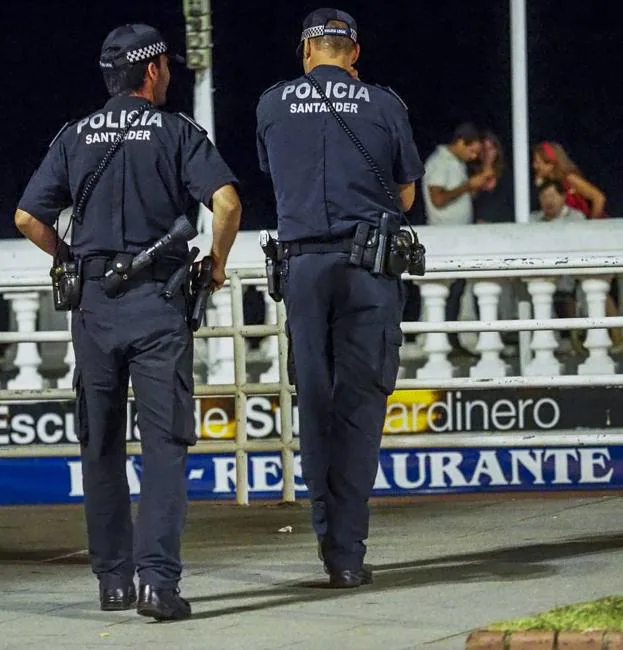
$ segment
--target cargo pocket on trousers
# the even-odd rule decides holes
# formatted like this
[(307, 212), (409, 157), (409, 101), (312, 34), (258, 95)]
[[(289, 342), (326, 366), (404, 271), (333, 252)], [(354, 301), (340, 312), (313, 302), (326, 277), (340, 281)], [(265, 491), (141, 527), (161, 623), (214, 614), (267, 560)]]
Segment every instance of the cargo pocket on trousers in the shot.
[(395, 326), (386, 326), (383, 333), (384, 340), (382, 349), (383, 355), (381, 385), (385, 393), (389, 395), (394, 391), (396, 384), (400, 361), (399, 354), (399, 350), (402, 343), (403, 337), (401, 329)]
[(75, 427), (75, 435), (79, 442), (84, 445), (88, 442), (88, 422), (86, 396), (84, 390), (82, 375), (79, 369), (75, 367), (72, 382), (72, 387), (75, 392), (75, 407), (74, 411)]
[(194, 413), (195, 407), (193, 395), (193, 380), (192, 375), (187, 378), (181, 370), (176, 370), (174, 393), (173, 428), (172, 432), (174, 439), (186, 445), (192, 446), (196, 444), (197, 438), (195, 431), (195, 417)]

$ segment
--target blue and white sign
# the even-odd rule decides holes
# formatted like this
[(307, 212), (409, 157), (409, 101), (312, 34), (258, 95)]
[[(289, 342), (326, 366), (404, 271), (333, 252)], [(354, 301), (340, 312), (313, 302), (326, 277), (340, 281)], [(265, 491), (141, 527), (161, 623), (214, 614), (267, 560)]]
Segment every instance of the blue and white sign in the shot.
[[(506, 492), (623, 489), (623, 446), (602, 446), (570, 447), (479, 448), (441, 448), (413, 450), (382, 450), (374, 491), (375, 496), (483, 492)], [(49, 457), (45, 458), (0, 458), (0, 504), (53, 504), (81, 502), (83, 498), (81, 462), (78, 457)], [(235, 500), (235, 457), (231, 454), (190, 454), (188, 462), (188, 495), (191, 500)], [(252, 499), (280, 498), (283, 486), (281, 456), (277, 453), (249, 454), (249, 492)], [(142, 456), (132, 456), (127, 461), (127, 473), (131, 494), (139, 496), (142, 467)], [(295, 479), (297, 495), (305, 497), (306, 491), (301, 475), (300, 457), (295, 458)]]

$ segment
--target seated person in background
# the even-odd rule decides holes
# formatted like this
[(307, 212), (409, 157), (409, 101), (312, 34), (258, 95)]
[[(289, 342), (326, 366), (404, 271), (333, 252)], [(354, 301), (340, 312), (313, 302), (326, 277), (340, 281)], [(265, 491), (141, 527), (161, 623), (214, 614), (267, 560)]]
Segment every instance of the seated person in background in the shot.
[[(538, 189), (538, 197), (540, 210), (532, 212), (530, 216), (530, 223), (545, 222), (555, 222), (562, 225), (566, 223), (584, 221), (587, 217), (580, 211), (565, 204), (566, 196), (565, 188), (560, 181), (551, 180), (543, 180)], [(571, 276), (566, 275), (559, 278), (556, 283), (556, 289), (553, 299), (553, 305), (556, 316), (560, 318), (571, 318), (577, 316), (576, 289), (577, 281)], [(582, 350), (582, 346), (578, 341), (578, 336), (576, 332), (572, 337), (572, 345), (578, 352)], [(569, 331), (562, 329), (560, 338), (569, 338)]]
[(535, 183), (538, 187), (547, 180), (555, 180), (561, 183), (564, 189), (567, 206), (578, 209), (585, 214), (587, 218), (602, 218), (607, 216), (604, 210), (606, 199), (604, 193), (585, 178), (560, 144), (546, 141), (535, 146), (533, 154), (533, 168), (535, 172)]
[(538, 189), (538, 196), (540, 209), (531, 213), (530, 218), (530, 222), (548, 222), (555, 221), (561, 223), (584, 221), (586, 217), (583, 212), (566, 204), (566, 193), (563, 184), (557, 180), (544, 180), (540, 185)]
[[(562, 224), (573, 222), (583, 221), (587, 218), (581, 211), (571, 207), (566, 202), (566, 193), (563, 184), (554, 180), (544, 180), (538, 189), (538, 196), (541, 209), (530, 214), (530, 222), (554, 222)], [(568, 318), (577, 316), (577, 309), (575, 293), (576, 285), (576, 280), (570, 276), (562, 276), (557, 282), (554, 297), (554, 309), (557, 317)], [(622, 339), (620, 330), (609, 330), (614, 345), (613, 351), (617, 352)], [(575, 330), (571, 332), (573, 347), (578, 351), (585, 352), (578, 340), (579, 333)], [(612, 297), (608, 295), (606, 307), (607, 315), (614, 315), (616, 308), (612, 301)], [(565, 331), (561, 331), (561, 336), (565, 338)]]

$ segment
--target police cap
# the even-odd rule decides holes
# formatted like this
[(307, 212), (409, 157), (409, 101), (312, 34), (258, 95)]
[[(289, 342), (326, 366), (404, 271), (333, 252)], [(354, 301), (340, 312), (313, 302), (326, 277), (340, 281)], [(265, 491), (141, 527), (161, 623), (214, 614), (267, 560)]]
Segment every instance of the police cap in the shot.
[[(346, 12), (331, 8), (320, 8), (310, 13), (303, 22), (303, 28), (299, 45), (297, 49), (297, 56), (301, 56), (303, 41), (308, 38), (315, 38), (325, 36), (342, 36), (350, 38), (355, 43), (357, 43), (357, 24), (354, 18)], [(328, 27), (327, 24), (331, 21), (339, 21), (345, 23), (348, 27)]]
[[(159, 31), (153, 27), (143, 24), (128, 24), (116, 28), (110, 32), (103, 42), (99, 65), (103, 69), (117, 68), (138, 63), (168, 52), (168, 47)], [(178, 55), (170, 55), (171, 58), (183, 63), (184, 59)]]

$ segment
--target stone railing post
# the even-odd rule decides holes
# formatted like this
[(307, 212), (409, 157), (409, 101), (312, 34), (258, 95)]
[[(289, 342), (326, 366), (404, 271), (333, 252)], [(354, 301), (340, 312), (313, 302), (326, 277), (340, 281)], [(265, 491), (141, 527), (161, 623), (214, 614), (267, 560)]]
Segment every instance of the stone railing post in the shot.
[[(452, 378), (454, 369), (447, 356), (451, 348), (446, 332), (430, 332), (425, 335), (424, 350), (429, 357), (424, 366), (417, 370), (417, 378)], [(420, 287), (426, 322), (444, 322), (446, 301), (449, 294), (449, 288), (446, 283), (436, 282), (423, 282)]]
[[(561, 374), (561, 365), (553, 354), (559, 345), (552, 330), (540, 330), (533, 333), (530, 349), (534, 352), (534, 357), (527, 365), (525, 374), (535, 376), (556, 376)], [(556, 279), (546, 277), (530, 279), (527, 284), (533, 307), (533, 314), (535, 319), (548, 319), (552, 317), (553, 311), (553, 297), (556, 287)]]
[[(500, 357), (500, 353), (504, 346), (499, 332), (480, 332), (476, 348), (481, 355), (480, 359), (470, 370), (470, 376), (474, 378), (502, 377), (506, 376), (506, 365)], [(480, 312), (480, 321), (493, 321), (498, 320), (499, 301), (502, 289), (499, 283), (488, 281), (476, 281), (472, 287), (477, 298)]]
[[(43, 381), (38, 369), (41, 361), (36, 342), (19, 342), (17, 346), (17, 351), (14, 362), (18, 370), (18, 375), (7, 383), (9, 389), (42, 389)], [(39, 294), (33, 291), (21, 293), (17, 292), (4, 293), (4, 298), (9, 301), (15, 316), (17, 331), (21, 333), (31, 333), (36, 331), (37, 314), (39, 307)]]
[[(608, 353), (608, 349), (612, 342), (607, 329), (589, 329), (587, 333), (586, 340), (584, 344), (589, 353), (587, 359), (578, 368), (578, 374), (614, 374), (615, 368), (615, 363)], [(581, 284), (586, 296), (588, 314), (588, 318), (603, 318), (606, 314), (606, 300), (610, 285), (610, 279), (588, 277), (581, 280)]]

